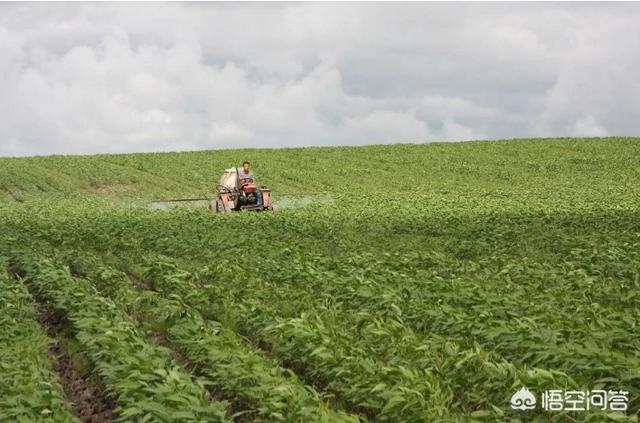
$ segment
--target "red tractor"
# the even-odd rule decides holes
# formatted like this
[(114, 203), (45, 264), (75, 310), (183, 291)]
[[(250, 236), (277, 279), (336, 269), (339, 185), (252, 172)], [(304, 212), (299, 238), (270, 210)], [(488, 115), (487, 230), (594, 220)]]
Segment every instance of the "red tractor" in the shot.
[(242, 183), (239, 177), (240, 171), (236, 168), (225, 169), (225, 173), (221, 177), (217, 186), (218, 196), (216, 200), (211, 200), (209, 208), (214, 212), (224, 212), (250, 210), (262, 211), (263, 210), (272, 210), (272, 205), (271, 190), (265, 186), (257, 187), (254, 182)]

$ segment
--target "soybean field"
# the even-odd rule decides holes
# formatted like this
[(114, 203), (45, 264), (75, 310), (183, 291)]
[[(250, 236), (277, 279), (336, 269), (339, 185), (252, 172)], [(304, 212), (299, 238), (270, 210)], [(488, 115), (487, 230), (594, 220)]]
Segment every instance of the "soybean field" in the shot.
[[(35, 422), (575, 422), (637, 422), (640, 411), (640, 138), (566, 138), (386, 146), (268, 149), (83, 156), (0, 158), (0, 421)], [(155, 199), (212, 197), (221, 171), (249, 159), (259, 184), (272, 187), (276, 211), (213, 214), (205, 207), (151, 208)], [(611, 403), (580, 410), (544, 408), (540, 396), (550, 391), (607, 392)], [(511, 397), (524, 386), (538, 400), (534, 409), (514, 409)]]

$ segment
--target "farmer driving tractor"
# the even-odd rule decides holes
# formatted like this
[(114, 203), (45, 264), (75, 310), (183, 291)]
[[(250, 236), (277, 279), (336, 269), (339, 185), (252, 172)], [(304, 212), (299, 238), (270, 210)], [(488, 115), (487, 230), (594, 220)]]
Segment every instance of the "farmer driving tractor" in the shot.
[(166, 200), (159, 200), (153, 203), (159, 203), (209, 200), (209, 210), (218, 213), (222, 212), (253, 211), (258, 211), (273, 210), (273, 200), (270, 187), (265, 186), (257, 187), (254, 176), (251, 171), (251, 163), (244, 160), (242, 169), (235, 167), (226, 169), (220, 178), (217, 187), (216, 185), (217, 195), (215, 198), (197, 198)]
[(251, 171), (251, 165), (249, 161), (244, 161), (242, 171), (238, 175), (239, 180), (241, 189), (246, 193), (250, 193), (255, 192), (257, 200), (257, 204), (262, 205), (263, 203), (263, 198), (261, 190), (257, 187), (255, 183), (255, 179)]

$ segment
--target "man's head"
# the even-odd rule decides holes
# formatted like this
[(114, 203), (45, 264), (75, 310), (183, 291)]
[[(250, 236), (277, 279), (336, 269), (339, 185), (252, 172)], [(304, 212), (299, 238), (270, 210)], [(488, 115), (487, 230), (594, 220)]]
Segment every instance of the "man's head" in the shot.
[(243, 164), (243, 169), (245, 173), (248, 173), (250, 171), (251, 167), (250, 162), (246, 161), (244, 161)]

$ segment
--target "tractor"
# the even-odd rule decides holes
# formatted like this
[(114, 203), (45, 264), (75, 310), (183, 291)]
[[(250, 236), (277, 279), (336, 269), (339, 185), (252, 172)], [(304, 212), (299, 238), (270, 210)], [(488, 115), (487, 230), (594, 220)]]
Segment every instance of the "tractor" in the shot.
[(231, 168), (226, 170), (220, 178), (217, 188), (218, 193), (217, 198), (210, 201), (209, 209), (213, 212), (217, 213), (235, 211), (260, 211), (273, 209), (271, 191), (268, 187), (264, 186), (258, 188), (254, 182), (242, 182), (239, 176), (240, 173), (238, 168)]
[(225, 169), (224, 173), (221, 177), (217, 186), (217, 198), (188, 198), (155, 200), (151, 202), (151, 206), (155, 208), (162, 208), (173, 203), (193, 203), (206, 201), (209, 205), (209, 210), (216, 213), (236, 211), (254, 211), (273, 210), (273, 199), (271, 193), (271, 189), (265, 186), (257, 187), (254, 182), (245, 183), (239, 178), (240, 171), (236, 168)]

